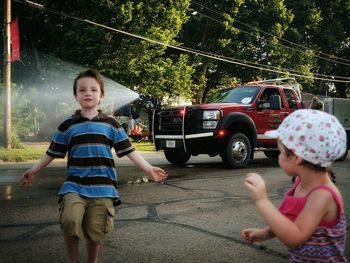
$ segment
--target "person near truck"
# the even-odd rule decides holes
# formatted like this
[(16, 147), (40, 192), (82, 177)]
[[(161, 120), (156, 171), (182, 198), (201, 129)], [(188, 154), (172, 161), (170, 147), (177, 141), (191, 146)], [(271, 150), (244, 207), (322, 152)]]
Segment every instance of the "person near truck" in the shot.
[(319, 98), (315, 96), (312, 100), (309, 108), (312, 109), (323, 111), (324, 111), (324, 105), (323, 101), (319, 99)]
[(248, 173), (244, 184), (248, 189), (257, 208), (267, 224), (267, 228), (247, 228), (242, 231), (243, 238), (249, 243), (260, 242), (276, 237), (282, 241), (288, 248), (288, 257), (291, 262), (348, 262), (344, 255), (346, 234), (346, 223), (343, 200), (339, 190), (331, 180), (328, 173), (332, 163), (343, 155), (346, 149), (346, 132), (336, 117), (322, 111), (307, 109), (303, 109), (294, 112), (285, 118), (277, 130), (265, 132), (266, 135), (278, 139), (279, 157), (279, 164), (288, 176), (297, 176), (296, 182), (285, 195), (278, 209), (273, 204), (268, 197), (264, 180), (258, 173)]
[(116, 186), (117, 178), (114, 160), (111, 150), (113, 147), (118, 157), (126, 156), (141, 169), (149, 175), (151, 179), (157, 182), (163, 182), (168, 176), (163, 169), (151, 165), (138, 154), (132, 146), (127, 135), (114, 118), (106, 115), (98, 109), (100, 102), (104, 96), (104, 83), (101, 75), (95, 70), (89, 69), (80, 72), (74, 80), (73, 89), (74, 96), (80, 106), (80, 110), (78, 110), (60, 124), (45, 155), (36, 165), (24, 172), (21, 178), (21, 185), (25, 187), (31, 186), (34, 175), (44, 168), (56, 158), (64, 158), (68, 152), (67, 177), (60, 189), (58, 194), (60, 198), (60, 222), (69, 263), (78, 262), (79, 240), (85, 238), (88, 257), (88, 262), (97, 262), (102, 241), (107, 233), (113, 229), (115, 211), (113, 206), (120, 204), (118, 191)]
[(142, 136), (142, 129), (140, 125), (141, 124), (136, 124), (135, 123), (134, 128), (131, 132), (130, 136), (133, 141), (141, 142)]
[(131, 114), (128, 116), (127, 127), (127, 134), (130, 138), (131, 132), (134, 129), (136, 122), (132, 115)]

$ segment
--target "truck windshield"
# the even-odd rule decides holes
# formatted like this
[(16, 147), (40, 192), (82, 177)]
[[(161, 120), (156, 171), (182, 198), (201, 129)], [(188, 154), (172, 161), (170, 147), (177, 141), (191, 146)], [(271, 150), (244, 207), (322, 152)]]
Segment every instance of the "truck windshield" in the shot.
[(210, 96), (204, 101), (207, 103), (232, 103), (245, 104), (249, 104), (253, 102), (258, 93), (260, 88), (257, 86), (242, 86), (231, 89), (228, 89), (220, 90), (216, 92)]

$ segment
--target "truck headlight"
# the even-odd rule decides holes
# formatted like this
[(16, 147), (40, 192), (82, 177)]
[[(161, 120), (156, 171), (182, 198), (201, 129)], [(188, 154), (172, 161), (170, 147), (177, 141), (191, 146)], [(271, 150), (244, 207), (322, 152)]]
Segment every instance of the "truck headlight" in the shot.
[(220, 111), (216, 110), (209, 110), (207, 111), (203, 111), (203, 129), (215, 129), (218, 123), (221, 118), (221, 116)]

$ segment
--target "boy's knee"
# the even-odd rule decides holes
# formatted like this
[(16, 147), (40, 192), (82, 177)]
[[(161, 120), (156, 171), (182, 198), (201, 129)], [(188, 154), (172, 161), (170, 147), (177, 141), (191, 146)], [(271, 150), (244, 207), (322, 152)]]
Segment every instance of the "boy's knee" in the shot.
[(100, 201), (102, 200), (96, 201), (100, 204), (90, 207), (88, 213), (85, 214), (84, 223), (84, 230), (86, 237), (95, 243), (99, 244), (104, 238), (106, 234), (110, 232), (113, 229), (115, 212), (112, 200), (107, 199)]
[(79, 195), (75, 194), (68, 194), (64, 196), (64, 197), (60, 207), (60, 216), (59, 220), (61, 227), (61, 229), (66, 236), (76, 236), (80, 239), (84, 238), (83, 230), (82, 227), (82, 223), (84, 215), (84, 206), (80, 199)]

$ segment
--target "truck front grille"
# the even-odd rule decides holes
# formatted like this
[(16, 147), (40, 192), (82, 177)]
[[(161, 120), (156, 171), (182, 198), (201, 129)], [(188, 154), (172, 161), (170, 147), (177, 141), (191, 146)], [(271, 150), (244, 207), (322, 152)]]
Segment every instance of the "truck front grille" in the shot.
[[(165, 109), (158, 113), (159, 126), (159, 130), (163, 133), (168, 134), (182, 134), (182, 130), (183, 114), (182, 110), (176, 109)], [(187, 107), (185, 115), (185, 134), (189, 134), (198, 132), (201, 128), (202, 124), (202, 111), (194, 110)]]
[(164, 110), (160, 112), (159, 113), (159, 120), (160, 130), (163, 132), (173, 132), (178, 133), (180, 134), (182, 130), (182, 121), (183, 117), (180, 110)]

